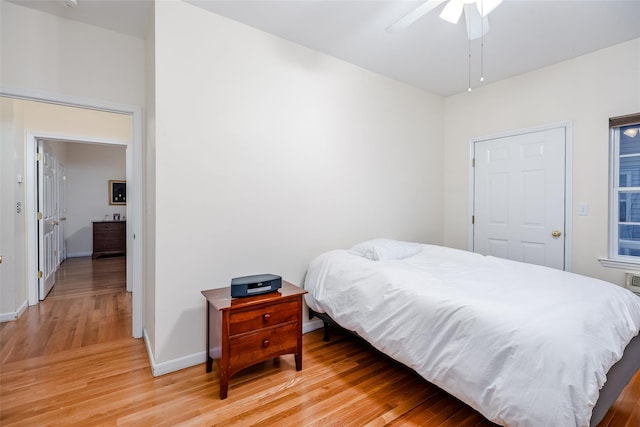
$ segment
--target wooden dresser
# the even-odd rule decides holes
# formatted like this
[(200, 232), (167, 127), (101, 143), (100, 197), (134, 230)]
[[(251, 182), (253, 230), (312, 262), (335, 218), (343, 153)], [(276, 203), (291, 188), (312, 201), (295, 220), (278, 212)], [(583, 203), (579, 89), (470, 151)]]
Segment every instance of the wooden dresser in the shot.
[(99, 221), (97, 222), (93, 222), (93, 250), (92, 257), (95, 258), (108, 255), (122, 255), (126, 254), (126, 221)]
[[(248, 366), (287, 354), (295, 353), (295, 364), (298, 371), (302, 369), (302, 297), (306, 291), (283, 280), (281, 289), (272, 293), (241, 298), (230, 298), (230, 287), (201, 291), (207, 300), (207, 358), (206, 371), (211, 372), (214, 358), (220, 361), (220, 399), (226, 399), (228, 389), (229, 377)], [(212, 353), (219, 349), (219, 355), (213, 358)]]

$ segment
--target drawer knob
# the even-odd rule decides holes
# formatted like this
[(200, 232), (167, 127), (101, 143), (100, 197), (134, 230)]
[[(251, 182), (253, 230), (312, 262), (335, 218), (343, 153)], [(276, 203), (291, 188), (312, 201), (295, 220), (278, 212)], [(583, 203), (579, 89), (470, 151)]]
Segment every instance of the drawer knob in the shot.
[(269, 346), (270, 342), (270, 340), (266, 339), (264, 339), (262, 343), (263, 348), (267, 348)]
[(271, 315), (267, 313), (263, 315), (263, 318), (264, 322), (268, 322), (270, 319)]

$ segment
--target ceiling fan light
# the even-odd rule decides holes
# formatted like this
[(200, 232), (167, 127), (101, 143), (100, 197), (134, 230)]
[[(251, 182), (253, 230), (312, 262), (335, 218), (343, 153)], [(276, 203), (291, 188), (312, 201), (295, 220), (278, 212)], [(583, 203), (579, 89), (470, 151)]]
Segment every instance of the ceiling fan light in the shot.
[(476, 2), (476, 6), (480, 14), (484, 17), (491, 13), (495, 8), (501, 4), (503, 0), (477, 0)]
[(460, 0), (450, 0), (443, 10), (439, 17), (455, 25), (459, 20), (463, 10), (464, 6), (463, 2)]

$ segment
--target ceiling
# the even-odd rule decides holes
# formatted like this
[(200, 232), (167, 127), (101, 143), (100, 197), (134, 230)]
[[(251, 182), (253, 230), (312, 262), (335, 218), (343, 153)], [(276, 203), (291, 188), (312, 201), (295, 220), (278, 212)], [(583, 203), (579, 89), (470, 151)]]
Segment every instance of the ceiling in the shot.
[[(490, 31), (484, 38), (482, 50), (480, 39), (468, 43), (463, 17), (455, 26), (439, 18), (443, 4), (401, 32), (389, 33), (385, 28), (424, 2), (409, 0), (186, 0), (191, 4), (403, 82), (445, 96), (466, 91), (470, 80), (473, 88), (479, 87), (481, 57), (485, 84), (527, 72), (636, 38), (640, 38), (640, 0), (506, 0), (489, 15)], [(63, 0), (8, 0), (13, 3), (120, 32), (143, 38), (152, 10), (151, 0), (78, 0), (75, 8), (66, 7)], [(471, 72), (468, 64), (471, 51)]]

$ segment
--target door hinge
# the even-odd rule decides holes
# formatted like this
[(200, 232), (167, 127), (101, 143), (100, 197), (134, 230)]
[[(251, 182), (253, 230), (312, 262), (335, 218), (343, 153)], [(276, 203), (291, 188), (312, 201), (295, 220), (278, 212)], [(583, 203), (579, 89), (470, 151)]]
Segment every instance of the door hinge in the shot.
[(472, 158), (472, 167), (475, 167), (475, 158)]
[(42, 159), (42, 153), (38, 152), (36, 155), (36, 161), (41, 161)]
[(39, 279), (43, 278), (43, 273), (42, 271), (38, 271), (38, 277)]
[(471, 222), (473, 224), (475, 224), (475, 217), (476, 216), (472, 215)]
[(41, 220), (43, 219), (43, 215), (42, 212), (38, 212), (37, 215), (37, 220)]

